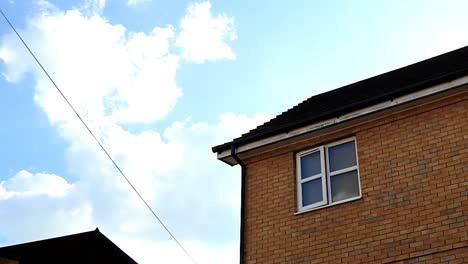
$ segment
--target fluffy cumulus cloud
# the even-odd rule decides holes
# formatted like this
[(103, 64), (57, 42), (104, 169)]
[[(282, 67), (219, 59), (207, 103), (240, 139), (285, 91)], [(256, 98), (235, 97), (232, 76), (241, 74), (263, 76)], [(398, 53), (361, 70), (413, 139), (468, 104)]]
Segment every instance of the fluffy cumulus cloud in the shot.
[(75, 184), (70, 183), (62, 177), (57, 175), (45, 173), (32, 173), (26, 170), (22, 170), (12, 177), (4, 181), (0, 182), (0, 225), (2, 236), (17, 241), (26, 241), (32, 238), (44, 238), (54, 236), (58, 236), (90, 229), (93, 225), (92, 216), (92, 206), (86, 201), (77, 196), (75, 190)]
[[(232, 18), (224, 14), (212, 14), (209, 2), (191, 4), (178, 26), (155, 27), (149, 32), (130, 32), (122, 25), (112, 24), (100, 14), (106, 2), (88, 0), (74, 9), (63, 11), (44, 1), (40, 1), (39, 10), (20, 31), (51, 75), (135, 185), (192, 255), (201, 263), (236, 263), (237, 253), (239, 198), (239, 171), (230, 169), (216, 160), (209, 150), (211, 146), (229, 139), (265, 121), (266, 115), (247, 116), (229, 113), (221, 115), (218, 123), (195, 122), (188, 119), (174, 122), (165, 129), (148, 129), (135, 133), (128, 129), (133, 124), (151, 124), (166, 117), (183, 94), (182, 88), (177, 85), (176, 76), (182, 61), (199, 63), (223, 59), (235, 59), (235, 55), (229, 45), (236, 37)], [(90, 230), (97, 226), (140, 263), (190, 263), (146, 209), (89, 136), (60, 96), (12, 34), (2, 36), (0, 47), (0, 59), (5, 66), (2, 74), (7, 81), (16, 82), (30, 75), (35, 81), (34, 98), (60, 136), (69, 143), (65, 153), (69, 175), (22, 171), (0, 183), (0, 235), (12, 243)]]
[(198, 63), (202, 63), (206, 61), (221, 59), (235, 59), (236, 55), (226, 41), (219, 41), (224, 39), (233, 40), (237, 39), (237, 35), (234, 29), (234, 18), (230, 17), (225, 14), (212, 15), (210, 2), (204, 2), (202, 3), (197, 3), (188, 7), (187, 14), (182, 20), (180, 24), (181, 30), (180, 34), (177, 39), (176, 44), (182, 51), (182, 56), (184, 59)]
[(63, 197), (69, 190), (73, 188), (73, 185), (68, 183), (66, 180), (59, 176), (53, 174), (39, 173), (34, 174), (24, 170), (22, 170), (12, 177), (5, 181), (0, 182), (0, 199), (7, 199), (16, 196), (31, 196), (44, 195), (52, 197)]
[[(160, 28), (156, 26), (149, 34), (128, 32), (122, 25), (112, 25), (99, 15), (87, 16), (77, 10), (70, 10), (65, 12), (53, 11), (49, 8), (31, 21), (23, 32), (24, 38), (29, 39), (39, 59), (52, 75), (57, 83), (79, 111), (85, 115), (88, 120), (101, 123), (130, 122), (151, 122), (162, 118), (171, 110), (182, 93), (175, 81), (179, 58), (169, 52), (169, 47), (174, 35), (173, 27)], [(45, 79), (35, 63), (24, 50), (19, 50), (18, 40), (11, 34), (5, 38), (0, 53), (1, 58), (8, 66), (5, 76), (10, 81), (18, 80), (26, 73), (33, 73), (38, 80), (35, 97), (39, 105), (45, 109), (52, 123), (69, 120), (69, 112), (65, 104), (56, 104), (60, 99), (55, 91), (50, 88), (50, 82)]]

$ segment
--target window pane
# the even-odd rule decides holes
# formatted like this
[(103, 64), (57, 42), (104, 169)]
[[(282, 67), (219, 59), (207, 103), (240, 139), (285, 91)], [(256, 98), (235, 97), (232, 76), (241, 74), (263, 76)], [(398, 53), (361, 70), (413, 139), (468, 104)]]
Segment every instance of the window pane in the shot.
[(331, 183), (332, 201), (335, 202), (343, 200), (354, 197), (359, 196), (359, 190), (357, 170), (356, 170), (345, 173), (336, 175), (330, 177)]
[(319, 151), (311, 154), (306, 155), (301, 157), (301, 179), (303, 179), (311, 176), (316, 175), (321, 173), (320, 152)]
[(349, 142), (338, 145), (328, 148), (330, 172), (331, 172), (357, 165), (356, 164), (356, 158), (355, 145), (354, 141)]
[(322, 182), (321, 184), (322, 179), (318, 177), (318, 179), (313, 180), (303, 183), (302, 184), (302, 206), (306, 206), (323, 200), (322, 189)]

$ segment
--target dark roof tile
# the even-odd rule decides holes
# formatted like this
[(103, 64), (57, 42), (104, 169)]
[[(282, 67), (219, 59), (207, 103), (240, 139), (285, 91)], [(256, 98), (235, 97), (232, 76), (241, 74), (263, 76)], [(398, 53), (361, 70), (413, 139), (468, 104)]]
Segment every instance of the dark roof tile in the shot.
[(447, 53), (389, 72), (320, 94), (313, 96), (256, 128), (229, 142), (213, 147), (213, 152), (220, 152), (229, 149), (233, 143), (237, 145), (249, 143), (260, 139), (331, 118), (401, 96), (435, 85), (468, 75), (468, 46), (460, 49)]
[(97, 230), (77, 234), (54, 238), (26, 243), (9, 246), (0, 248), (0, 258), (5, 258), (18, 261), (21, 264), (38, 264), (47, 263), (52, 264), (67, 263), (71, 264), (94, 263), (136, 264), (136, 262), (110, 240)]

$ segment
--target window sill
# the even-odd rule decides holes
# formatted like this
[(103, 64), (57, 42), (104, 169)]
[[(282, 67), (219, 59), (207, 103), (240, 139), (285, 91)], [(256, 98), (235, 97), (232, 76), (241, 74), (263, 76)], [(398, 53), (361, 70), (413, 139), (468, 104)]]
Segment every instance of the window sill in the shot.
[(330, 207), (354, 201), (359, 200), (363, 198), (362, 196), (357, 196), (359, 197), (356, 197), (345, 200), (335, 203), (322, 206), (308, 209), (301, 211), (295, 212), (294, 215), (298, 215), (309, 212), (319, 210), (321, 209)]

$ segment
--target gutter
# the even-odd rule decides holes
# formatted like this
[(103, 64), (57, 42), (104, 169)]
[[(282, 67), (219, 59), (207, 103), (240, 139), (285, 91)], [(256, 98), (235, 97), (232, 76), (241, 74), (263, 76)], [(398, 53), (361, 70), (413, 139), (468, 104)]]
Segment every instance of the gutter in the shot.
[(244, 259), (245, 251), (245, 239), (244, 235), (245, 223), (245, 194), (246, 178), (247, 168), (245, 164), (236, 154), (235, 148), (235, 144), (236, 143), (232, 142), (231, 147), (231, 155), (241, 167), (241, 198), (240, 231), (240, 249), (239, 247), (240, 253), (239, 257), (240, 263), (240, 264), (244, 264), (245, 263)]

